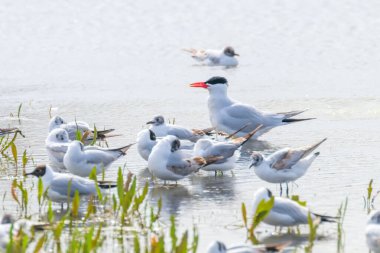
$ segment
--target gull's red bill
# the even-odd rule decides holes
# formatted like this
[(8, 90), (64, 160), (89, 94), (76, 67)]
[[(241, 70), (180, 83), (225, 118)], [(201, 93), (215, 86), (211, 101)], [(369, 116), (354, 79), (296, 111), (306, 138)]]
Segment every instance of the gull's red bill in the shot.
[(206, 88), (208, 88), (208, 85), (204, 82), (198, 82), (190, 84), (190, 87)]

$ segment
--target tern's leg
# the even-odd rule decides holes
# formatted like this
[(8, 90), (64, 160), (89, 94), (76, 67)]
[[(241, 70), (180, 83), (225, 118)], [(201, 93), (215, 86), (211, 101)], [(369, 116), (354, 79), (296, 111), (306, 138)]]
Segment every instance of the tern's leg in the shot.
[(215, 170), (215, 178), (217, 175), (217, 170)]
[(282, 184), (280, 182), (280, 196), (282, 196)]
[(289, 197), (289, 189), (288, 182), (286, 182), (286, 197)]

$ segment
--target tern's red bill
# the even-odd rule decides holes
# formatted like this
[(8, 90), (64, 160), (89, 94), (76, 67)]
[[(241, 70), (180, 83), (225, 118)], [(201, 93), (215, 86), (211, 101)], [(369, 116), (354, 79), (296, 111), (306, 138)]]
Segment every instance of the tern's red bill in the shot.
[(205, 82), (198, 82), (190, 84), (190, 87), (193, 87), (206, 88), (207, 90), (208, 86)]

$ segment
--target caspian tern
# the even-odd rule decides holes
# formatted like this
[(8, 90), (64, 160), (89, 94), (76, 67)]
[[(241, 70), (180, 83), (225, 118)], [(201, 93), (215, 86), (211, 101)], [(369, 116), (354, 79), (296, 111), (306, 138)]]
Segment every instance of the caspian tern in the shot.
[(209, 128), (201, 130), (195, 129), (188, 129), (188, 128), (177, 125), (170, 124), (166, 124), (165, 120), (163, 116), (159, 115), (154, 117), (153, 120), (147, 122), (146, 124), (151, 124), (150, 128), (149, 129), (153, 131), (157, 137), (164, 137), (168, 135), (172, 135), (177, 137), (182, 140), (188, 140), (194, 142), (195, 142), (209, 133), (214, 130), (213, 128)]
[(285, 148), (277, 151), (265, 158), (261, 153), (257, 152), (253, 152), (251, 156), (252, 160), (250, 167), (254, 167), (254, 170), (257, 176), (263, 180), (272, 183), (280, 183), (280, 195), (282, 195), (282, 183), (286, 183), (287, 187), (286, 193), (288, 197), (288, 183), (296, 180), (305, 174), (307, 170), (315, 159), (320, 153), (319, 152), (311, 153), (326, 140), (326, 138), (321, 141), (313, 145), (294, 149), (289, 148)]
[(282, 113), (272, 113), (260, 111), (253, 106), (244, 104), (229, 98), (227, 94), (228, 83), (226, 79), (227, 78), (215, 76), (204, 82), (199, 82), (189, 85), (193, 87), (205, 88), (209, 91), (208, 104), (210, 121), (212, 125), (216, 130), (225, 132), (229, 134), (237, 130), (243, 126), (248, 125), (245, 129), (237, 134), (240, 137), (246, 134), (261, 125), (264, 125), (256, 135), (255, 133), (255, 138), (256, 138), (267, 132), (274, 127), (285, 125), (290, 123), (308, 120), (313, 118), (297, 119), (291, 118), (305, 111), (294, 111)]
[(334, 217), (322, 215), (317, 214), (310, 211), (308, 207), (304, 207), (295, 201), (287, 198), (278, 197), (274, 197), (269, 189), (264, 188), (260, 188), (255, 192), (252, 213), (255, 214), (259, 204), (262, 200), (269, 201), (273, 196), (274, 200), (274, 204), (268, 215), (264, 218), (263, 222), (270, 225), (283, 227), (294, 226), (304, 224), (308, 224), (308, 216), (309, 212), (313, 221), (318, 219), (322, 222), (335, 222), (338, 217)]
[(193, 150), (184, 150), (180, 149), (180, 140), (176, 136), (168, 135), (158, 142), (153, 148), (148, 160), (148, 168), (151, 173), (156, 177), (163, 180), (176, 181), (185, 177), (193, 173), (198, 171), (201, 167), (207, 165), (212, 159), (212, 162), (220, 159), (219, 157), (215, 158), (213, 157), (209, 162), (207, 158), (199, 157), (193, 157)]
[[(66, 123), (66, 122), (63, 118), (59, 116), (55, 116), (50, 120), (49, 125), (49, 132), (50, 132), (54, 129), (58, 128), (62, 128), (66, 130), (68, 132), (70, 141), (71, 140), (76, 140), (76, 137), (77, 131), (81, 131), (80, 132), (82, 136), (84, 132), (89, 131), (94, 134), (94, 129), (90, 128), (89, 124), (86, 124), (88, 123), (82, 121), (78, 121)], [(113, 129), (108, 129), (106, 130), (97, 130), (97, 137), (100, 139), (107, 137), (106, 134), (111, 132), (115, 130)]]
[[(70, 174), (60, 173), (55, 172), (47, 165), (38, 165), (33, 172), (24, 174), (27, 176), (32, 175), (37, 177), (41, 177), (43, 182), (44, 192), (47, 191), (47, 196), (51, 201), (60, 203), (68, 201), (68, 195), (71, 199), (74, 195), (77, 190), (80, 196), (84, 196), (97, 195), (96, 185), (95, 181), (78, 176)], [(117, 186), (115, 185), (106, 185), (98, 183), (99, 188), (109, 188)]]
[(120, 148), (116, 148), (110, 149), (97, 147), (93, 149), (86, 149), (82, 143), (78, 141), (72, 141), (69, 146), (63, 160), (64, 166), (72, 173), (76, 175), (84, 177), (88, 177), (95, 166), (96, 168), (96, 174), (100, 174), (104, 170), (108, 169), (111, 164), (115, 161), (122, 156), (126, 155), (127, 150), (134, 144), (131, 144)]
[(237, 157), (236, 158), (235, 151), (237, 150), (253, 136), (261, 127), (261, 125), (254, 130), (247, 134), (246, 136), (234, 139), (229, 142), (218, 142), (207, 139), (202, 139), (197, 141), (194, 146), (194, 155), (204, 157), (223, 157), (223, 158), (209, 165), (202, 167), (202, 170), (209, 171), (224, 171), (230, 170), (234, 168)]
[(376, 252), (380, 252), (380, 211), (376, 210), (378, 211), (373, 211), (370, 213), (365, 231), (367, 245), (371, 251)]
[(213, 66), (224, 66), (229, 67), (236, 66), (238, 65), (238, 61), (235, 56), (239, 56), (239, 54), (235, 53), (234, 49), (229, 46), (221, 50), (217, 50), (207, 49), (208, 50), (190, 48), (188, 49), (182, 49), (185, 51), (191, 53), (191, 57), (196, 60), (200, 62), (204, 62), (206, 65)]

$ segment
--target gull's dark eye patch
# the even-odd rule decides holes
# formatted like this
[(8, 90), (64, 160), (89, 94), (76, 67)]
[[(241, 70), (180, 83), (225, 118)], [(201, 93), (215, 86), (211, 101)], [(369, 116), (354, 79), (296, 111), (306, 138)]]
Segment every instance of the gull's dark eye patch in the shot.
[(206, 81), (205, 83), (212, 85), (217, 84), (227, 84), (227, 79), (223, 77), (216, 76), (214, 77), (213, 77)]
[(273, 196), (272, 192), (268, 189), (267, 188), (268, 196), (271, 197)]

